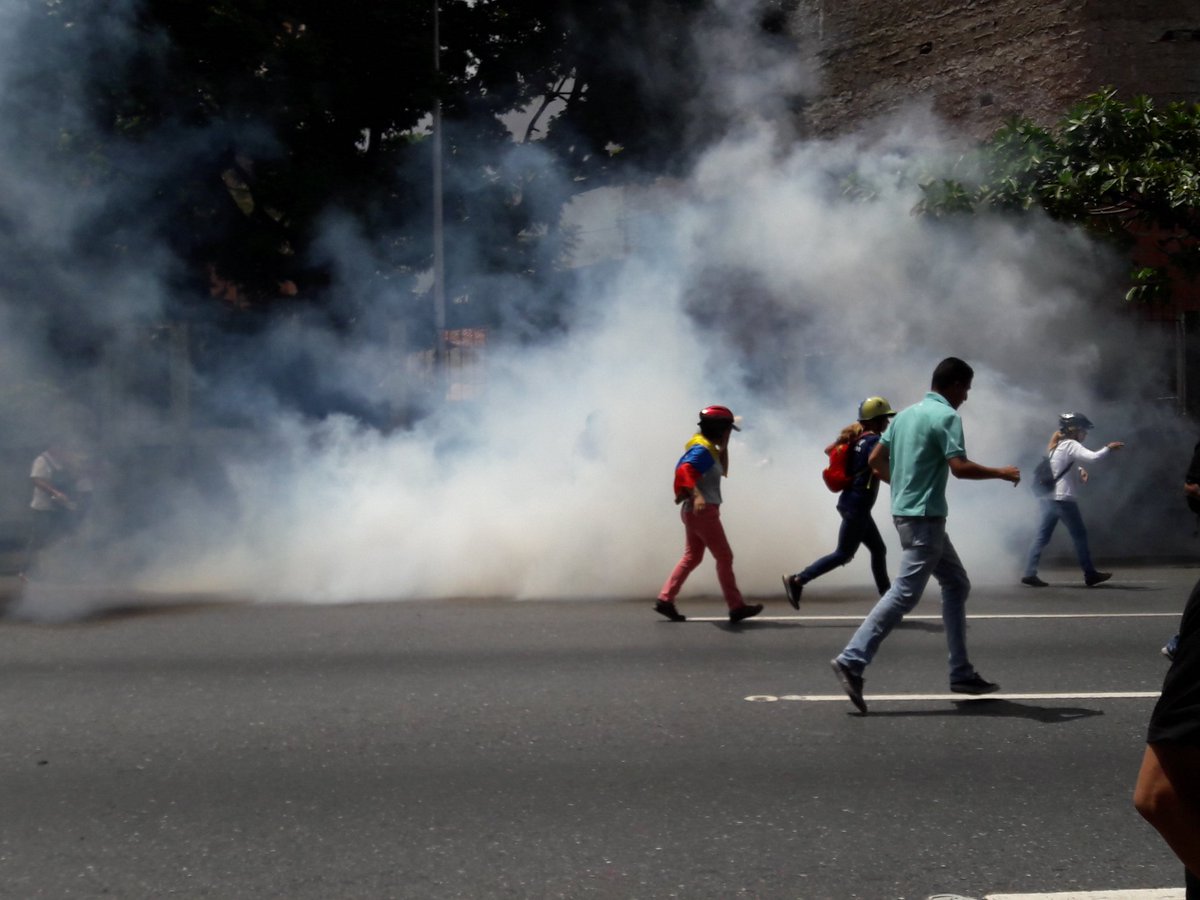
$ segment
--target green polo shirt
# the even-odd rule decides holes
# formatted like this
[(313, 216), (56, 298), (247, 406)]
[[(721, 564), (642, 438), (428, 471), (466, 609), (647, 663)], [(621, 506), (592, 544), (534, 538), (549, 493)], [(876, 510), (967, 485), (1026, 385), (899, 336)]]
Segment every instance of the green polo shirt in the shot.
[(893, 516), (945, 517), (948, 512), (945, 490), (949, 474), (948, 459), (966, 456), (961, 418), (944, 397), (936, 392), (928, 392), (923, 400), (897, 414), (880, 440), (888, 448), (891, 476), (891, 509)]

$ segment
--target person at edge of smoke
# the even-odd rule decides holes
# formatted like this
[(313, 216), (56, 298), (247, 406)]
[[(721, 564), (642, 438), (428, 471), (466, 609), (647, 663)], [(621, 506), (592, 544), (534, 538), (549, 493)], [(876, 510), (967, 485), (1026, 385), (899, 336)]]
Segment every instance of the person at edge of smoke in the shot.
[(1038, 527), (1027, 555), (1025, 568), (1021, 582), (1030, 587), (1045, 587), (1049, 585), (1037, 575), (1041, 554), (1049, 542), (1059, 521), (1063, 522), (1071, 538), (1086, 586), (1092, 587), (1109, 580), (1113, 573), (1098, 571), (1092, 561), (1086, 529), (1075, 495), (1089, 479), (1088, 471), (1078, 464), (1096, 462), (1125, 447), (1122, 441), (1111, 441), (1095, 452), (1086, 448), (1083, 442), (1094, 425), (1085, 415), (1068, 412), (1060, 415), (1057, 429), (1051, 436), (1047, 449), (1051, 471), (1055, 478), (1053, 492), (1039, 499), (1040, 516)]
[(842, 520), (835, 549), (813, 562), (800, 572), (782, 576), (784, 592), (792, 608), (798, 610), (804, 586), (813, 580), (851, 561), (860, 546), (866, 546), (870, 556), (871, 572), (879, 595), (886, 593), (891, 583), (887, 570), (886, 545), (872, 516), (880, 481), (868, 464), (868, 460), (882, 433), (896, 414), (885, 397), (873, 396), (859, 404), (857, 420), (841, 430), (837, 438), (824, 451), (829, 456), (839, 444), (853, 444), (852, 449), (847, 450), (847, 467), (850, 483), (839, 495), (836, 508)]
[(725, 406), (714, 405), (701, 409), (697, 431), (685, 445), (684, 452), (675, 465), (674, 491), (685, 533), (685, 550), (660, 590), (653, 610), (672, 621), (681, 622), (687, 618), (677, 610), (676, 597), (690, 574), (701, 562), (707, 549), (714, 557), (718, 579), (726, 604), (731, 625), (761, 613), (763, 604), (746, 604), (738, 587), (733, 569), (733, 555), (720, 518), (721, 496), (721, 479), (729, 475), (728, 444), (733, 432), (740, 429), (731, 410)]

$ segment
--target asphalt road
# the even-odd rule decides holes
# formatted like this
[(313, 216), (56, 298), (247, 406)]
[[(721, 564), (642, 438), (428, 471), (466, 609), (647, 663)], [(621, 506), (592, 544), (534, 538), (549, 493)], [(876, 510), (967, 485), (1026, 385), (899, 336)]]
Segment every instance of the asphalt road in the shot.
[(1159, 690), (1166, 665), (1158, 649), (1173, 631), (1196, 569), (1159, 567), (1124, 570), (1110, 585), (1085, 590), (1069, 572), (1044, 572), (1057, 586), (1042, 590), (978, 584), (971, 600), (970, 648), (980, 672), (1004, 685), (1001, 699), (958, 702), (945, 698), (945, 647), (933, 595), (891, 636), (867, 674), (868, 717), (856, 716), (827, 667), (872, 601), (866, 590), (810, 588), (798, 619), (781, 597), (771, 597), (764, 617), (730, 629), (716, 597), (680, 601), (683, 612), (715, 619), (672, 624), (651, 613), (648, 601), (438, 601), (327, 606), (171, 603), (172, 598), (115, 598), (128, 608), (75, 625), (0, 621), (0, 897), (434, 898), (925, 898), (931, 895), (1178, 887), (1181, 868), (1129, 803), (1152, 699), (1128, 695)]

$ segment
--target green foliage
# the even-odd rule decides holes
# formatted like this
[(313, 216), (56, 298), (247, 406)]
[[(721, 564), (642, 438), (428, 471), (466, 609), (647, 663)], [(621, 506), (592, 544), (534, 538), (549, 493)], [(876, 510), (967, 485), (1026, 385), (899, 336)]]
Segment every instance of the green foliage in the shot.
[(923, 195), (922, 203), (925, 214), (933, 218), (944, 218), (952, 215), (970, 212), (974, 209), (974, 197), (959, 181), (944, 178), (924, 182), (919, 185)]
[(1126, 301), (1143, 303), (1162, 302), (1169, 298), (1170, 286), (1168, 276), (1163, 268), (1141, 266), (1133, 269), (1130, 273), (1130, 278), (1132, 285), (1125, 295)]
[[(704, 0), (648, 0), (642, 4), (528, 0), (440, 0), (440, 67), (434, 73), (433, 0), (143, 0), (128, 7), (136, 18), (117, 27), (111, 5), (82, 0), (46, 2), (39, 28), (79, 37), (81, 78), (49, 64), (29, 81), (64, 99), (57, 154), (78, 185), (125, 199), (97, 215), (86, 236), (100, 254), (138, 221), (172, 249), (184, 295), (207, 305), (210, 286), (238, 311), (329, 299), (334, 271), (317, 246), (325, 220), (333, 212), (379, 240), (381, 278), (410, 275), (431, 265), (431, 147), (426, 135), (435, 97), (443, 104), (447, 252), (448, 269), (451, 293), (457, 273), (508, 273), (532, 280), (548, 274), (571, 240), (557, 230), (559, 210), (571, 194), (630, 171), (649, 176), (682, 170), (722, 124), (715, 115), (699, 120), (692, 105), (704, 60), (691, 28), (713, 10)], [(776, 35), (796, 0), (768, 0), (761, 4), (763, 34)], [(524, 119), (515, 141), (505, 123)], [(68, 107), (84, 109), (85, 121), (66, 113)]]
[(1013, 120), (1002, 126), (977, 154), (982, 175), (972, 183), (950, 179), (924, 183), (918, 211), (933, 218), (985, 210), (1018, 211), (1039, 208), (1055, 219), (1077, 223), (1095, 234), (1129, 248), (1140, 235), (1150, 241), (1164, 260), (1162, 266), (1135, 265), (1127, 300), (1145, 302), (1169, 297), (1169, 270), (1193, 276), (1200, 272), (1200, 104), (1171, 103), (1160, 108), (1145, 95), (1123, 103), (1109, 87), (1080, 102), (1055, 128), (1045, 129), (1026, 119)]

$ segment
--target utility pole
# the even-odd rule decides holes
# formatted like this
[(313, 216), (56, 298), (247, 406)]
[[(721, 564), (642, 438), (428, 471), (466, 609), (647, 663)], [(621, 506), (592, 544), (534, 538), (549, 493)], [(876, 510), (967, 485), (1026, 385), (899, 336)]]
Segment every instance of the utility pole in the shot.
[(1187, 312), (1180, 311), (1176, 316), (1175, 331), (1175, 354), (1176, 412), (1186, 416), (1189, 411), (1188, 381), (1189, 369), (1188, 362), (1189, 354), (1188, 341), (1189, 333)]
[(440, 50), (439, 0), (433, 0), (433, 63), (434, 85), (433, 136), (432, 152), (433, 156), (433, 287), (435, 339), (434, 348), (434, 368), (439, 372), (444, 369), (446, 362), (445, 334), (446, 324), (444, 240), (443, 182), (442, 116)]

